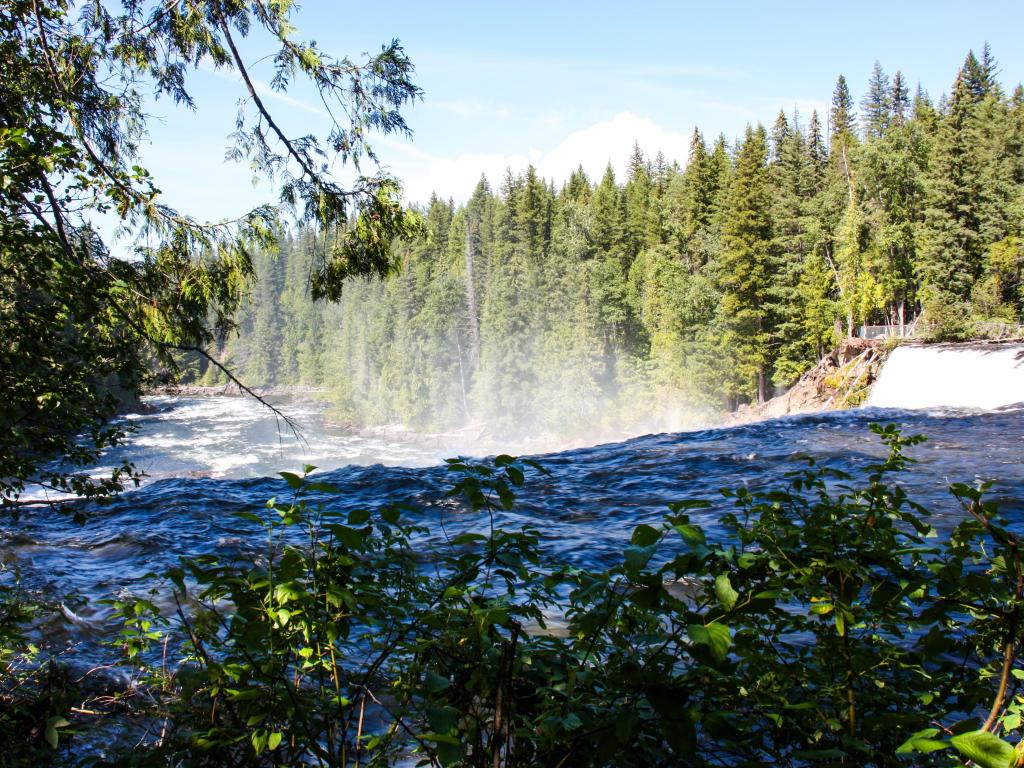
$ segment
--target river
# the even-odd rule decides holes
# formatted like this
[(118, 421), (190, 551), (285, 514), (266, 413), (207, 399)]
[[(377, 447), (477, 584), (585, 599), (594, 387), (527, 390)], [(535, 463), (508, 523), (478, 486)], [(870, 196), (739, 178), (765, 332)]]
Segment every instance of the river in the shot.
[[(112, 654), (97, 644), (105, 631), (110, 609), (98, 601), (126, 590), (144, 590), (147, 574), (175, 565), (181, 557), (230, 551), (252, 545), (254, 528), (231, 513), (260, 510), (269, 497), (288, 493), (275, 472), (314, 464), (322, 478), (342, 488), (342, 495), (327, 501), (342, 510), (399, 501), (415, 508), (425, 526), (451, 533), (485, 524), (442, 495), (453, 480), (440, 460), (453, 449), (428, 448), (393, 439), (356, 437), (329, 426), (317, 405), (292, 405), (285, 409), (303, 428), (300, 442), (261, 405), (247, 398), (151, 398), (147, 412), (126, 417), (137, 429), (124, 446), (104, 458), (109, 463), (128, 456), (149, 476), (142, 486), (105, 505), (89, 505), (84, 525), (49, 510), (33, 510), (16, 523), (4, 522), (0, 537), (4, 556), (20, 568), (28, 585), (62, 598), (69, 613), (48, 627), (50, 638), (66, 645), (65, 661), (93, 664)], [(885, 453), (868, 426), (876, 421), (897, 423), (905, 432), (927, 434), (929, 441), (910, 450), (918, 462), (902, 479), (912, 498), (931, 508), (937, 528), (949, 528), (962, 514), (945, 489), (949, 482), (993, 481), (992, 493), (1013, 523), (1024, 524), (1024, 410), (983, 411), (947, 410), (913, 411), (866, 408), (784, 418), (726, 428), (652, 436), (537, 456), (552, 475), (529, 477), (515, 508), (499, 522), (509, 527), (531, 522), (545, 533), (547, 546), (563, 560), (594, 567), (613, 561), (637, 523), (658, 521), (668, 501), (704, 497), (716, 503), (699, 517), (711, 532), (725, 503), (718, 495), (718, 488), (746, 484), (755, 488), (780, 482), (782, 473), (802, 466), (804, 453), (837, 468), (854, 472)]]

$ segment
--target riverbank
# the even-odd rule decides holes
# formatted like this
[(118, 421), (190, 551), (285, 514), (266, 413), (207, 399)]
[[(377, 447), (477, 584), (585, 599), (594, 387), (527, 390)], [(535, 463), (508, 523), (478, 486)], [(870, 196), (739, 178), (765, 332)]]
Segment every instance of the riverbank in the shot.
[[(261, 397), (285, 399), (289, 402), (322, 405), (328, 409), (326, 420), (334, 427), (354, 436), (400, 442), (427, 448), (478, 454), (499, 452), (542, 453), (630, 439), (647, 433), (673, 432), (750, 423), (790, 415), (854, 408), (864, 405), (909, 408), (931, 406), (992, 408), (1018, 401), (1002, 390), (1018, 391), (1018, 361), (1024, 354), (1024, 345), (1012, 339), (986, 340), (952, 343), (925, 343), (920, 341), (852, 338), (844, 341), (806, 373), (791, 388), (764, 403), (744, 405), (732, 412), (691, 412), (683, 419), (638, 421), (636, 425), (614, 419), (574, 435), (550, 434), (514, 441), (506, 434), (495, 434), (492, 425), (476, 422), (454, 429), (439, 431), (418, 430), (400, 424), (364, 425), (332, 420), (329, 412), (330, 402), (324, 388), (285, 386), (256, 389)], [(235, 385), (213, 387), (186, 385), (160, 388), (147, 393), (191, 397), (239, 396), (245, 394)], [(868, 400), (889, 359), (917, 355), (887, 376), (900, 392), (899, 399)], [(982, 390), (1000, 390), (987, 399), (970, 394)], [(937, 398), (920, 400), (924, 393), (935, 390)], [(999, 368), (994, 357), (1008, 357)], [(889, 380), (884, 387), (888, 393), (894, 385)]]
[[(170, 384), (146, 388), (142, 396), (208, 397), (237, 397), (247, 395), (237, 384), (230, 383), (222, 385)], [(253, 387), (252, 391), (263, 398), (278, 397), (285, 397), (305, 402), (327, 402), (326, 390), (321, 387), (298, 385), (282, 385), (284, 386)]]
[(846, 340), (809, 370), (787, 391), (761, 404), (743, 405), (725, 418), (724, 425), (731, 426), (789, 415), (855, 408), (865, 403), (872, 386), (878, 378), (889, 353), (889, 346), (882, 340), (852, 338)]

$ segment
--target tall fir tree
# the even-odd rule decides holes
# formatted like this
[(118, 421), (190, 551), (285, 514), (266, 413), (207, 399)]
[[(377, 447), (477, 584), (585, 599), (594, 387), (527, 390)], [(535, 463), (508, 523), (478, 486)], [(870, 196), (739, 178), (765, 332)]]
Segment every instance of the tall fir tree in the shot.
[(876, 60), (868, 85), (868, 91), (861, 103), (864, 137), (869, 140), (883, 138), (892, 120), (894, 108), (890, 83), (889, 79), (882, 69), (880, 63)]
[(733, 370), (725, 382), (726, 391), (740, 400), (754, 399), (761, 403), (767, 398), (770, 363), (769, 293), (771, 253), (773, 235), (770, 212), (771, 200), (767, 134), (762, 126), (748, 129), (738, 151), (735, 166), (722, 213), (722, 234), (723, 246), (718, 267), (722, 296), (720, 305), (723, 331), (722, 346)]
[(938, 315), (940, 306), (952, 306), (954, 312), (962, 313), (982, 266), (982, 247), (980, 238), (978, 201), (979, 197), (978, 174), (971, 138), (972, 113), (980, 95), (977, 89), (977, 74), (981, 69), (972, 53), (955, 80), (947, 111), (940, 121), (928, 176), (924, 215), (918, 231), (919, 262), (918, 273), (923, 286), (925, 303), (930, 305), (933, 315)]

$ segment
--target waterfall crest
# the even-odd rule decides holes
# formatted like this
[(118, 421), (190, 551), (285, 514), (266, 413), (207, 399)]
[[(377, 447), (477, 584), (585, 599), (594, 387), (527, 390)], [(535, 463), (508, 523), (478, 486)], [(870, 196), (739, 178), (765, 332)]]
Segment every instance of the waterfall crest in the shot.
[(900, 346), (890, 354), (865, 405), (875, 407), (915, 409), (937, 407), (992, 409), (1024, 402), (1024, 344), (942, 344), (923, 346)]

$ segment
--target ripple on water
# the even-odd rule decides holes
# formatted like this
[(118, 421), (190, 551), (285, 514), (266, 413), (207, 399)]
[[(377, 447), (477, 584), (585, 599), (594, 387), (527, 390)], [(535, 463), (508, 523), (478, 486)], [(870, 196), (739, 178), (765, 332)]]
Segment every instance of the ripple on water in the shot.
[[(88, 601), (74, 611), (100, 623), (109, 615), (94, 602), (124, 589), (140, 589), (146, 574), (173, 566), (183, 557), (245, 550), (263, 541), (256, 527), (233, 513), (261, 510), (270, 496), (288, 497), (290, 490), (274, 473), (312, 463), (322, 468), (317, 475), (342, 489), (339, 497), (313, 497), (341, 511), (405, 503), (431, 532), (424, 544), (438, 543), (462, 530), (485, 530), (490, 521), (443, 496), (453, 479), (440, 463), (441, 451), (376, 439), (363, 439), (326, 428), (317, 409), (303, 406), (306, 447), (279, 434), (273, 420), (253, 402), (237, 398), (163, 399), (156, 402), (155, 412), (133, 419), (139, 429), (125, 448), (104, 457), (105, 466), (130, 456), (153, 476), (143, 487), (106, 504), (88, 507), (90, 521), (83, 527), (44, 509), (1, 532), (0, 548), (39, 584), (57, 595), (83, 595)], [(991, 493), (1017, 524), (1024, 524), (1024, 415), (1020, 408), (997, 412), (942, 411), (928, 412), (863, 409), (798, 416), (727, 428), (651, 436), (539, 456), (551, 477), (532, 476), (519, 494), (515, 511), (497, 514), (496, 523), (510, 528), (530, 524), (542, 530), (549, 548), (560, 559), (580, 565), (603, 566), (615, 561), (637, 523), (657, 523), (669, 502), (699, 497), (712, 501), (712, 508), (691, 515), (714, 533), (716, 520), (731, 505), (717, 494), (721, 487), (765, 487), (779, 482), (782, 473), (806, 466), (805, 455), (836, 469), (854, 472), (886, 454), (867, 426), (873, 421), (895, 422), (907, 433), (925, 433), (930, 440), (909, 450), (918, 461), (902, 480), (913, 498), (931, 508), (938, 528), (950, 528), (963, 513), (945, 491), (947, 481), (995, 480)]]

